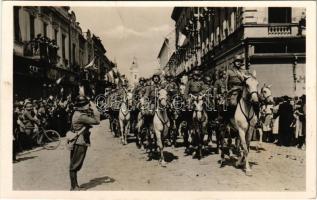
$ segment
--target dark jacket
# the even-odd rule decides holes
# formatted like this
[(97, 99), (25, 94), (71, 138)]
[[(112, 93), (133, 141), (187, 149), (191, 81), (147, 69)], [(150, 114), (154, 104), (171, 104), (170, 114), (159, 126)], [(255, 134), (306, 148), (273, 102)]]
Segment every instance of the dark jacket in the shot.
[(89, 113), (82, 111), (76, 110), (73, 115), (72, 120), (72, 128), (75, 132), (80, 130), (84, 127), (86, 127), (86, 128), (79, 136), (76, 142), (76, 144), (80, 145), (84, 145), (89, 146), (90, 144), (90, 133), (89, 129), (93, 126), (91, 125), (96, 125), (100, 123), (100, 116), (97, 110), (93, 110), (95, 111), (93, 113)]

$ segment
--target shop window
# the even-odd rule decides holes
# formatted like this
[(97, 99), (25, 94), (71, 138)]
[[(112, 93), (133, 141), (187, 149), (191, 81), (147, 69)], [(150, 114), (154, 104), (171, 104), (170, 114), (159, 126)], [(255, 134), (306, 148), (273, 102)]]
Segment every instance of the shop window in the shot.
[(275, 7), (273, 8), (268, 8), (268, 22), (271, 23), (291, 23), (291, 16), (292, 18), (291, 8), (289, 7)]

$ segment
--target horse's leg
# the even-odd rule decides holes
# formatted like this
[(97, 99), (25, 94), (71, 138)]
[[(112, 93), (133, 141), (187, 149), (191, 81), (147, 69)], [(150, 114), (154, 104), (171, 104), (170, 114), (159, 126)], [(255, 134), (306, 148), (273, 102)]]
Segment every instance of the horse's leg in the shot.
[(263, 147), (262, 146), (263, 138), (263, 133), (262, 128), (258, 128), (257, 130), (259, 131), (259, 141), (257, 146), (256, 147), (258, 152), (259, 152), (259, 148)]
[(160, 151), (160, 159), (159, 161), (161, 165), (162, 166), (164, 167), (165, 166), (165, 162), (163, 152), (163, 138), (161, 136), (161, 132), (155, 128), (156, 142), (157, 145)]
[(251, 169), (248, 162), (248, 148), (247, 141), (246, 141), (249, 137), (251, 140), (252, 134), (250, 137), (248, 133), (250, 133), (250, 129), (249, 127), (249, 131), (247, 134), (242, 128), (238, 128), (240, 141), (241, 141), (241, 145), (243, 152), (243, 156), (245, 159), (245, 171), (248, 176), (251, 171)]
[(205, 130), (204, 132), (204, 129), (203, 124), (199, 124), (199, 128), (198, 126), (199, 129), (196, 135), (197, 135), (197, 155), (199, 161), (202, 157), (203, 140)]
[(218, 137), (217, 140), (217, 144), (218, 148), (220, 144), (221, 153), (221, 156), (220, 167), (224, 167), (225, 165), (225, 154), (224, 149), (225, 129), (221, 129), (217, 131), (218, 133), (217, 132)]
[(253, 134), (255, 129), (253, 126), (250, 126), (248, 132), (246, 134), (246, 139), (247, 153), (245, 157), (246, 173), (246, 175), (251, 176), (249, 175), (253, 175), (251, 173), (251, 169), (249, 161), (249, 154), (250, 144), (252, 137)]
[(121, 131), (120, 135), (121, 143), (124, 144), (124, 140), (123, 140), (125, 129), (124, 128), (124, 124), (123, 120), (119, 119), (120, 133)]
[(126, 122), (125, 128), (124, 139), (124, 144), (128, 144), (128, 135), (130, 128), (130, 121), (129, 118)]
[[(233, 156), (232, 147), (232, 139), (233, 139), (230, 127), (229, 127), (227, 124), (226, 129), (228, 133), (228, 137), (227, 141), (228, 140), (227, 144), (228, 152), (229, 155), (227, 155), (231, 158)], [(237, 140), (237, 137), (236, 138)]]
[(142, 117), (138, 117), (138, 122), (136, 124), (136, 135), (137, 139), (138, 147), (142, 149), (140, 150), (144, 150), (143, 142), (142, 137), (142, 127), (143, 121)]

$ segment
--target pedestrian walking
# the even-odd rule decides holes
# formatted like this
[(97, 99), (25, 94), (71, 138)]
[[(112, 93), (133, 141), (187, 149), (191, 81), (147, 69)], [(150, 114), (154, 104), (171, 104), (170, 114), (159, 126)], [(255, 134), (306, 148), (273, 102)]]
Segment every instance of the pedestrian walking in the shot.
[(80, 190), (77, 180), (77, 173), (81, 168), (83, 164), (86, 155), (87, 147), (90, 146), (90, 134), (91, 134), (89, 129), (92, 128), (92, 125), (96, 125), (100, 123), (100, 114), (96, 107), (95, 103), (89, 102), (87, 98), (83, 96), (78, 96), (75, 103), (74, 107), (75, 111), (72, 117), (72, 128), (73, 132), (77, 133), (78, 135), (75, 140), (72, 149), (70, 153), (70, 164), (69, 169), (71, 185), (71, 190)]

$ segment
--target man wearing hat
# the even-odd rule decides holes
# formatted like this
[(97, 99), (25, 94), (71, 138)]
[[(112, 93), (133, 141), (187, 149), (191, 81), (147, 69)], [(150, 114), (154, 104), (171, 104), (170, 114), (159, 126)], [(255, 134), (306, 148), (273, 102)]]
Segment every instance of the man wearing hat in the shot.
[(72, 128), (73, 132), (77, 133), (78, 135), (70, 154), (70, 165), (69, 169), (71, 185), (71, 190), (80, 190), (77, 180), (77, 173), (81, 168), (83, 164), (88, 146), (90, 146), (90, 135), (91, 133), (89, 129), (92, 128), (92, 125), (96, 125), (100, 123), (100, 114), (97, 109), (95, 104), (89, 101), (86, 97), (82, 96), (78, 96), (75, 101), (74, 109), (74, 113), (72, 117)]
[(228, 70), (227, 74), (228, 78), (228, 82), (227, 83), (228, 87), (229, 101), (229, 105), (232, 105), (230, 106), (235, 107), (237, 104), (237, 99), (240, 92), (242, 91), (243, 87), (243, 79), (244, 81), (243, 74), (247, 74), (247, 71), (244, 64), (244, 57), (241, 55), (236, 55), (233, 60), (232, 65)]
[(153, 84), (147, 87), (146, 90), (145, 97), (147, 97), (150, 101), (151, 102), (150, 105), (150, 111), (154, 111), (155, 107), (155, 96), (157, 92), (161, 89), (161, 79), (159, 75), (160, 74), (155, 74), (152, 76), (152, 80)]
[(203, 80), (201, 80), (201, 72), (198, 70), (194, 70), (193, 73), (193, 77), (188, 83), (184, 93), (185, 98), (188, 98), (189, 96), (189, 94), (198, 95), (202, 92), (207, 90), (209, 89), (207, 85), (205, 84)]
[(143, 96), (145, 93), (145, 80), (142, 76), (139, 80), (139, 81), (137, 85), (134, 89), (133, 91), (133, 95), (134, 95), (139, 98)]
[(174, 80), (173, 79), (172, 75), (170, 73), (166, 73), (165, 75), (166, 83), (165, 88), (168, 93), (169, 97), (173, 97), (178, 91), (178, 86)]

